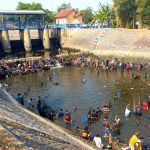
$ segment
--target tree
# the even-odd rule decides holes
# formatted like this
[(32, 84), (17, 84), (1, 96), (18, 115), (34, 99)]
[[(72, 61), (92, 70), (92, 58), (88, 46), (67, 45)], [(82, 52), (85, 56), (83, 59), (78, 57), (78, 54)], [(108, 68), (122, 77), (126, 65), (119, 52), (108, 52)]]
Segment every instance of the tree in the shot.
[(44, 20), (45, 24), (51, 24), (55, 22), (55, 13), (52, 11), (50, 11), (47, 9), (43, 11), (46, 13), (46, 14), (44, 18)]
[(134, 26), (136, 18), (136, 5), (135, 0), (113, 0), (115, 12), (116, 14), (117, 26), (119, 27), (132, 28)]
[(49, 9), (44, 9), (40, 3), (33, 2), (31, 3), (27, 3), (19, 2), (16, 9), (19, 10), (43, 10), (45, 12), (44, 21), (45, 24), (50, 24), (54, 23), (55, 19), (55, 13), (51, 11), (47, 10)]
[(71, 8), (71, 3), (65, 4), (67, 3), (63, 3), (63, 4), (60, 5), (62, 6), (57, 7), (57, 12), (61, 12), (59, 11), (66, 9)]
[(19, 10), (43, 10), (42, 5), (39, 3), (33, 2), (30, 4), (31, 3), (27, 3), (19, 2), (16, 9)]
[(95, 19), (99, 20), (101, 24), (107, 23), (109, 25), (111, 24), (109, 23), (114, 24), (113, 19), (114, 21), (114, 12), (112, 8), (107, 4), (106, 5), (99, 3), (99, 9), (97, 13), (96, 11), (95, 18)]
[(93, 11), (91, 7), (88, 7), (84, 10), (79, 11), (82, 13), (83, 17), (83, 22), (86, 24), (90, 23), (93, 19), (93, 15), (94, 17), (93, 12)]
[(150, 26), (150, 0), (136, 0), (137, 9), (136, 13), (137, 11), (137, 20), (139, 23), (139, 28), (143, 28), (143, 26)]

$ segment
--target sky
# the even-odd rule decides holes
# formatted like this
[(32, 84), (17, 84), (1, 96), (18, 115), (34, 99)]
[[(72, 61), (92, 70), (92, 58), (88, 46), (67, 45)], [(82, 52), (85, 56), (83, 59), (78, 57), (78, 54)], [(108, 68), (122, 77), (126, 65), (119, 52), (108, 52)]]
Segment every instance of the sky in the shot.
[(112, 4), (112, 0), (0, 0), (0, 9), (3, 10), (15, 10), (18, 3), (18, 2), (31, 3), (34, 1), (37, 3), (41, 3), (43, 7), (43, 8), (48, 9), (52, 11), (56, 11), (57, 7), (58, 6), (59, 6), (63, 3), (71, 3), (71, 6), (74, 8), (84, 9), (90, 6), (91, 7), (92, 7), (94, 11), (97, 11), (98, 10), (98, 6), (99, 2), (104, 3), (102, 4), (109, 3), (107, 4)]

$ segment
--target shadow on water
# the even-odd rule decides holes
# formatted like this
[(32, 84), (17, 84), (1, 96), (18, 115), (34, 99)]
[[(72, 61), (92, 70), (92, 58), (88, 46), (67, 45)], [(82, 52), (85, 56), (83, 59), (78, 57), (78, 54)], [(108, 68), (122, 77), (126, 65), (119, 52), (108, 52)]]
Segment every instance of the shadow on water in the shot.
[[(117, 114), (121, 119), (122, 124), (121, 131), (121, 139), (127, 142), (125, 139), (129, 139), (132, 134), (138, 130), (139, 130), (147, 143), (149, 140), (148, 138), (150, 129), (148, 127), (150, 120), (143, 116), (150, 116), (150, 111), (144, 112), (142, 117), (138, 118), (133, 115), (127, 119), (124, 116), (125, 107), (129, 103), (133, 106), (133, 102), (138, 103), (150, 94), (150, 79), (142, 80), (141, 79), (137, 80), (132, 80), (132, 72), (122, 72), (118, 71), (108, 72), (98, 72), (94, 69), (86, 68), (83, 71), (81, 68), (71, 67), (65, 67), (60, 69), (55, 69), (47, 71), (46, 72), (42, 71), (37, 74), (32, 74), (10, 78), (6, 79), (8, 83), (12, 83), (11, 92), (17, 94), (19, 90), (23, 94), (26, 90), (28, 95), (25, 95), (25, 99), (32, 97), (36, 102), (38, 95), (42, 96), (42, 100), (49, 105), (57, 110), (61, 108), (65, 111), (67, 109), (71, 112), (71, 116), (73, 120), (73, 125), (69, 128), (74, 132), (76, 132), (75, 129), (78, 126), (82, 128), (87, 124), (82, 123), (82, 115), (87, 115), (88, 110), (90, 107), (94, 108), (98, 107), (102, 108), (105, 103), (112, 102), (112, 108), (109, 117), (111, 124)], [(103, 116), (90, 125), (89, 123), (90, 130), (93, 134), (100, 133), (100, 135), (103, 135), (102, 126)], [(114, 101), (113, 96), (117, 90), (121, 90), (121, 96), (118, 100)], [(65, 123), (61, 119), (56, 121), (59, 124), (66, 127)], [(77, 106), (77, 111), (73, 112), (73, 105)], [(56, 86), (52, 83), (57, 82), (60, 84)], [(85, 78), (87, 82), (82, 83), (83, 78)], [(141, 71), (141, 75), (144, 76), (144, 71)]]

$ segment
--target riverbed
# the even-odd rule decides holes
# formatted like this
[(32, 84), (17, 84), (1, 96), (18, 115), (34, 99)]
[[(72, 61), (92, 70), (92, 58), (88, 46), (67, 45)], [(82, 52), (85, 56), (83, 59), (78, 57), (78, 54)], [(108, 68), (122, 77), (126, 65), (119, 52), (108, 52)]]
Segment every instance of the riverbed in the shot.
[[(103, 127), (102, 129), (103, 116), (94, 122), (89, 124), (82, 123), (82, 116), (87, 114), (90, 107), (95, 109), (98, 107), (102, 108), (104, 104), (112, 103), (112, 108), (109, 115), (109, 119), (111, 123), (116, 115), (120, 117), (122, 125), (121, 128), (121, 133), (120, 137), (122, 142), (127, 143), (131, 135), (135, 133), (136, 131), (140, 131), (141, 135), (146, 143), (149, 143), (149, 137), (150, 129), (148, 126), (150, 123), (150, 111), (144, 112), (141, 117), (136, 117), (133, 113), (130, 118), (125, 118), (124, 115), (125, 108), (128, 103), (132, 104), (141, 102), (146, 96), (150, 95), (150, 78), (146, 79), (145, 80), (144, 75), (145, 71), (139, 71), (143, 79), (133, 80), (132, 77), (132, 73), (138, 71), (134, 70), (129, 72), (126, 71), (122, 72), (119, 70), (111, 71), (113, 72), (98, 71), (94, 68), (62, 67), (64, 68), (53, 69), (46, 71), (42, 70), (38, 73), (12, 77), (1, 81), (4, 82), (9, 82), (11, 89), (9, 91), (15, 95), (20, 92), (23, 93), (26, 100), (31, 97), (36, 102), (38, 96), (41, 96), (43, 101), (53, 108), (58, 111), (61, 107), (65, 112), (66, 108), (71, 114), (73, 122), (72, 126), (66, 126), (62, 118), (55, 121), (64, 127), (68, 128), (76, 134), (76, 130), (75, 130), (77, 126), (84, 128), (84, 126), (89, 125), (89, 129), (93, 135), (99, 132), (102, 137), (103, 133)], [(115, 101), (113, 98), (116, 91), (120, 91), (121, 95), (119, 99)], [(72, 110), (74, 105), (77, 107), (77, 111)], [(86, 79), (85, 83), (80, 82), (85, 78)], [(139, 125), (135, 124), (138, 120)], [(57, 81), (58, 85), (54, 85)]]

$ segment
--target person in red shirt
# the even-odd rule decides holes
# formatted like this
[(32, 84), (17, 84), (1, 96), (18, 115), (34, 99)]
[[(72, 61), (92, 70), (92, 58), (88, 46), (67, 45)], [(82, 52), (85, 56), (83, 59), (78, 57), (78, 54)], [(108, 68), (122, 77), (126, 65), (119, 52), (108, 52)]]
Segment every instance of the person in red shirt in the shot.
[(71, 124), (71, 119), (70, 114), (67, 113), (64, 118), (65, 123), (67, 124)]
[(148, 110), (148, 103), (145, 101), (143, 101), (142, 106), (143, 110)]

